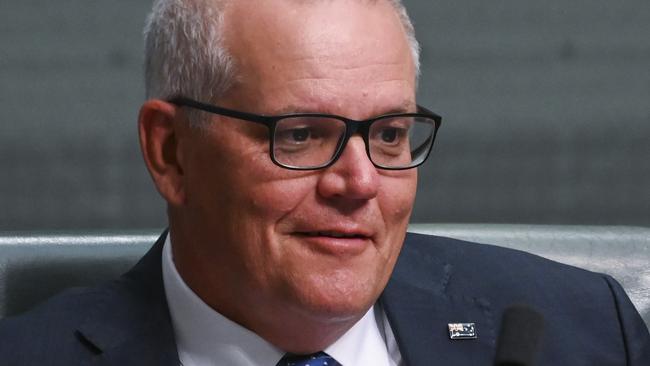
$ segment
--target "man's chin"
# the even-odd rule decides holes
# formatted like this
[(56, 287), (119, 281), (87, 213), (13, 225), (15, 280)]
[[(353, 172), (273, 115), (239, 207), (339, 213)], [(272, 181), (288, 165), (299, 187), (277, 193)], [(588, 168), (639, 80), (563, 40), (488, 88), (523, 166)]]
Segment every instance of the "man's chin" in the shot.
[(324, 322), (345, 322), (356, 321), (362, 317), (374, 304), (378, 298), (378, 294), (371, 293), (365, 289), (349, 289), (346, 291), (341, 291), (340, 285), (333, 288), (320, 288), (318, 293), (302, 294), (294, 303), (298, 311), (305, 316)]
[(359, 304), (347, 302), (330, 302), (326, 303), (312, 304), (302, 308), (302, 310), (306, 316), (319, 322), (331, 324), (338, 323), (356, 323), (372, 306), (374, 302), (369, 304), (365, 303), (361, 307)]

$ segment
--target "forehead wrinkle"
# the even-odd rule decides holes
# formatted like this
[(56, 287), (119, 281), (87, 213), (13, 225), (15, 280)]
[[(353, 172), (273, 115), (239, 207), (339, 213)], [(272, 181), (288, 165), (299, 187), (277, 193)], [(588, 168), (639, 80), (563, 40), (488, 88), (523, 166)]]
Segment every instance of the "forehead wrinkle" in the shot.
[[(308, 82), (314, 82), (318, 83), (325, 82), (340, 82), (343, 80), (357, 80), (364, 83), (373, 84), (392, 82), (402, 82), (407, 83), (414, 82), (413, 78), (405, 72), (401, 64), (397, 63), (385, 63), (353, 65), (334, 65), (334, 69), (327, 67), (321, 67), (321, 65), (316, 65), (299, 73), (285, 83)], [(393, 70), (386, 70), (386, 66), (392, 69)], [(365, 72), (356, 72), (360, 70)]]
[[(399, 52), (395, 52), (394, 56), (387, 60), (386, 54), (379, 55), (375, 55), (374, 59), (367, 59), (367, 57), (373, 53), (359, 46), (354, 52), (344, 48), (351, 46), (347, 44), (343, 47), (338, 44), (333, 44), (331, 47), (318, 47), (318, 43), (297, 49), (292, 53), (281, 56), (285, 62), (311, 62), (316, 65), (323, 65), (344, 70), (355, 70), (368, 67), (396, 67), (401, 71), (410, 67), (410, 64), (404, 64), (404, 60)], [(306, 50), (310, 50), (309, 54), (303, 54)], [(322, 50), (317, 49), (322, 48)]]

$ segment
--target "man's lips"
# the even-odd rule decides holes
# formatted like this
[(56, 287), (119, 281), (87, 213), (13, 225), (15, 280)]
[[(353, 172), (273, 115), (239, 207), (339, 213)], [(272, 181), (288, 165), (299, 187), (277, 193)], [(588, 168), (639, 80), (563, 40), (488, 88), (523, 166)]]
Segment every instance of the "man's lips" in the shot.
[(352, 231), (326, 230), (315, 230), (313, 231), (303, 231), (295, 232), (294, 235), (298, 237), (312, 249), (324, 253), (339, 256), (353, 256), (362, 253), (372, 243), (372, 236), (364, 232)]
[(310, 237), (325, 236), (323, 237), (346, 238), (353, 238), (366, 239), (369, 237), (363, 234), (357, 233), (349, 233), (333, 231), (317, 231), (313, 232), (303, 232), (298, 234)]

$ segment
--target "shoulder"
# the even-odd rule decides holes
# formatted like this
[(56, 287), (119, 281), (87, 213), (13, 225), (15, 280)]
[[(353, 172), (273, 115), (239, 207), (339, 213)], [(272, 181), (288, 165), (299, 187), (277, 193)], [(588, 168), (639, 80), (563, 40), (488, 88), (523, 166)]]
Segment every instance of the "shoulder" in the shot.
[(550, 305), (553, 298), (573, 304), (574, 308), (581, 305), (590, 306), (586, 300), (601, 300), (600, 306), (607, 304), (615, 306), (613, 298), (625, 292), (616, 290), (619, 286), (614, 279), (607, 275), (556, 262), (528, 252), (491, 245), (468, 242), (456, 239), (408, 233), (400, 259), (400, 268), (396, 268), (396, 276), (407, 276), (410, 281), (425, 278), (430, 274), (437, 277), (436, 268), (443, 268), (447, 277), (446, 290), (470, 291), (478, 296), (495, 297), (512, 302), (529, 302)]
[(527, 304), (543, 314), (546, 321), (549, 355), (562, 354), (561, 350), (570, 345), (573, 353), (588, 350), (577, 344), (587, 340), (593, 345), (603, 344), (598, 351), (615, 349), (628, 357), (631, 365), (643, 364), (636, 361), (650, 359), (650, 336), (642, 319), (619, 284), (609, 275), (593, 272), (556, 262), (526, 252), (491, 245), (474, 243), (448, 238), (408, 233), (393, 277), (416, 287), (422, 288), (441, 282), (433, 279), (443, 278), (442, 285), (431, 289), (447, 296), (463, 296), (484, 300), (497, 319), (508, 306), (515, 304)]
[(425, 270), (439, 265), (453, 268), (455, 277), (470, 278), (480, 278), (482, 286), (486, 286), (491, 282), (501, 284), (507, 283), (518, 284), (525, 280), (536, 280), (541, 283), (553, 284), (552, 280), (558, 278), (575, 281), (580, 283), (596, 281), (601, 285), (605, 285), (607, 276), (550, 260), (537, 255), (518, 250), (493, 245), (476, 243), (450, 238), (412, 233), (408, 233), (404, 245), (400, 260), (416, 269)]
[(57, 358), (74, 361), (73, 355), (89, 353), (79, 340), (77, 330), (89, 317), (91, 312), (100, 305), (105, 297), (106, 287), (97, 288), (78, 288), (66, 290), (26, 313), (0, 320), (0, 358), (4, 360), (13, 360), (15, 365), (28, 364), (34, 359), (46, 359), (47, 355), (57, 355)]
[(95, 287), (68, 289), (34, 308), (22, 314), (0, 320), (0, 360), (13, 360), (8, 364), (25, 365), (37, 364), (48, 359), (48, 364), (57, 365), (76, 364), (101, 352), (101, 347), (110, 346), (134, 334), (141, 334), (144, 326), (155, 322), (162, 323), (166, 318), (166, 305), (153, 285), (143, 286), (142, 281), (133, 279), (128, 274), (117, 279)]
[[(128, 272), (117, 279), (95, 287), (73, 289), (63, 292), (26, 313), (0, 321), (0, 361), (13, 365), (75, 365), (88, 361), (99, 354), (105, 355), (109, 350), (113, 358), (134, 357), (139, 361), (134, 364), (164, 364), (175, 363), (175, 346), (173, 342), (173, 332), (167, 308), (161, 271), (161, 256), (164, 234), (147, 254)], [(158, 362), (164, 359), (167, 363)]]

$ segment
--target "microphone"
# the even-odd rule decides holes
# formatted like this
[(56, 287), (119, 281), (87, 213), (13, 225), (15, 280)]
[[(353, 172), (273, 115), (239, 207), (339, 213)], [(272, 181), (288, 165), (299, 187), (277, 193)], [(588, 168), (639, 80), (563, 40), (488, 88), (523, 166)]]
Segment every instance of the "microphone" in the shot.
[(533, 366), (541, 343), (544, 325), (544, 320), (542, 315), (530, 307), (523, 305), (515, 305), (508, 308), (504, 311), (500, 333), (497, 342), (496, 356), (494, 366)]

